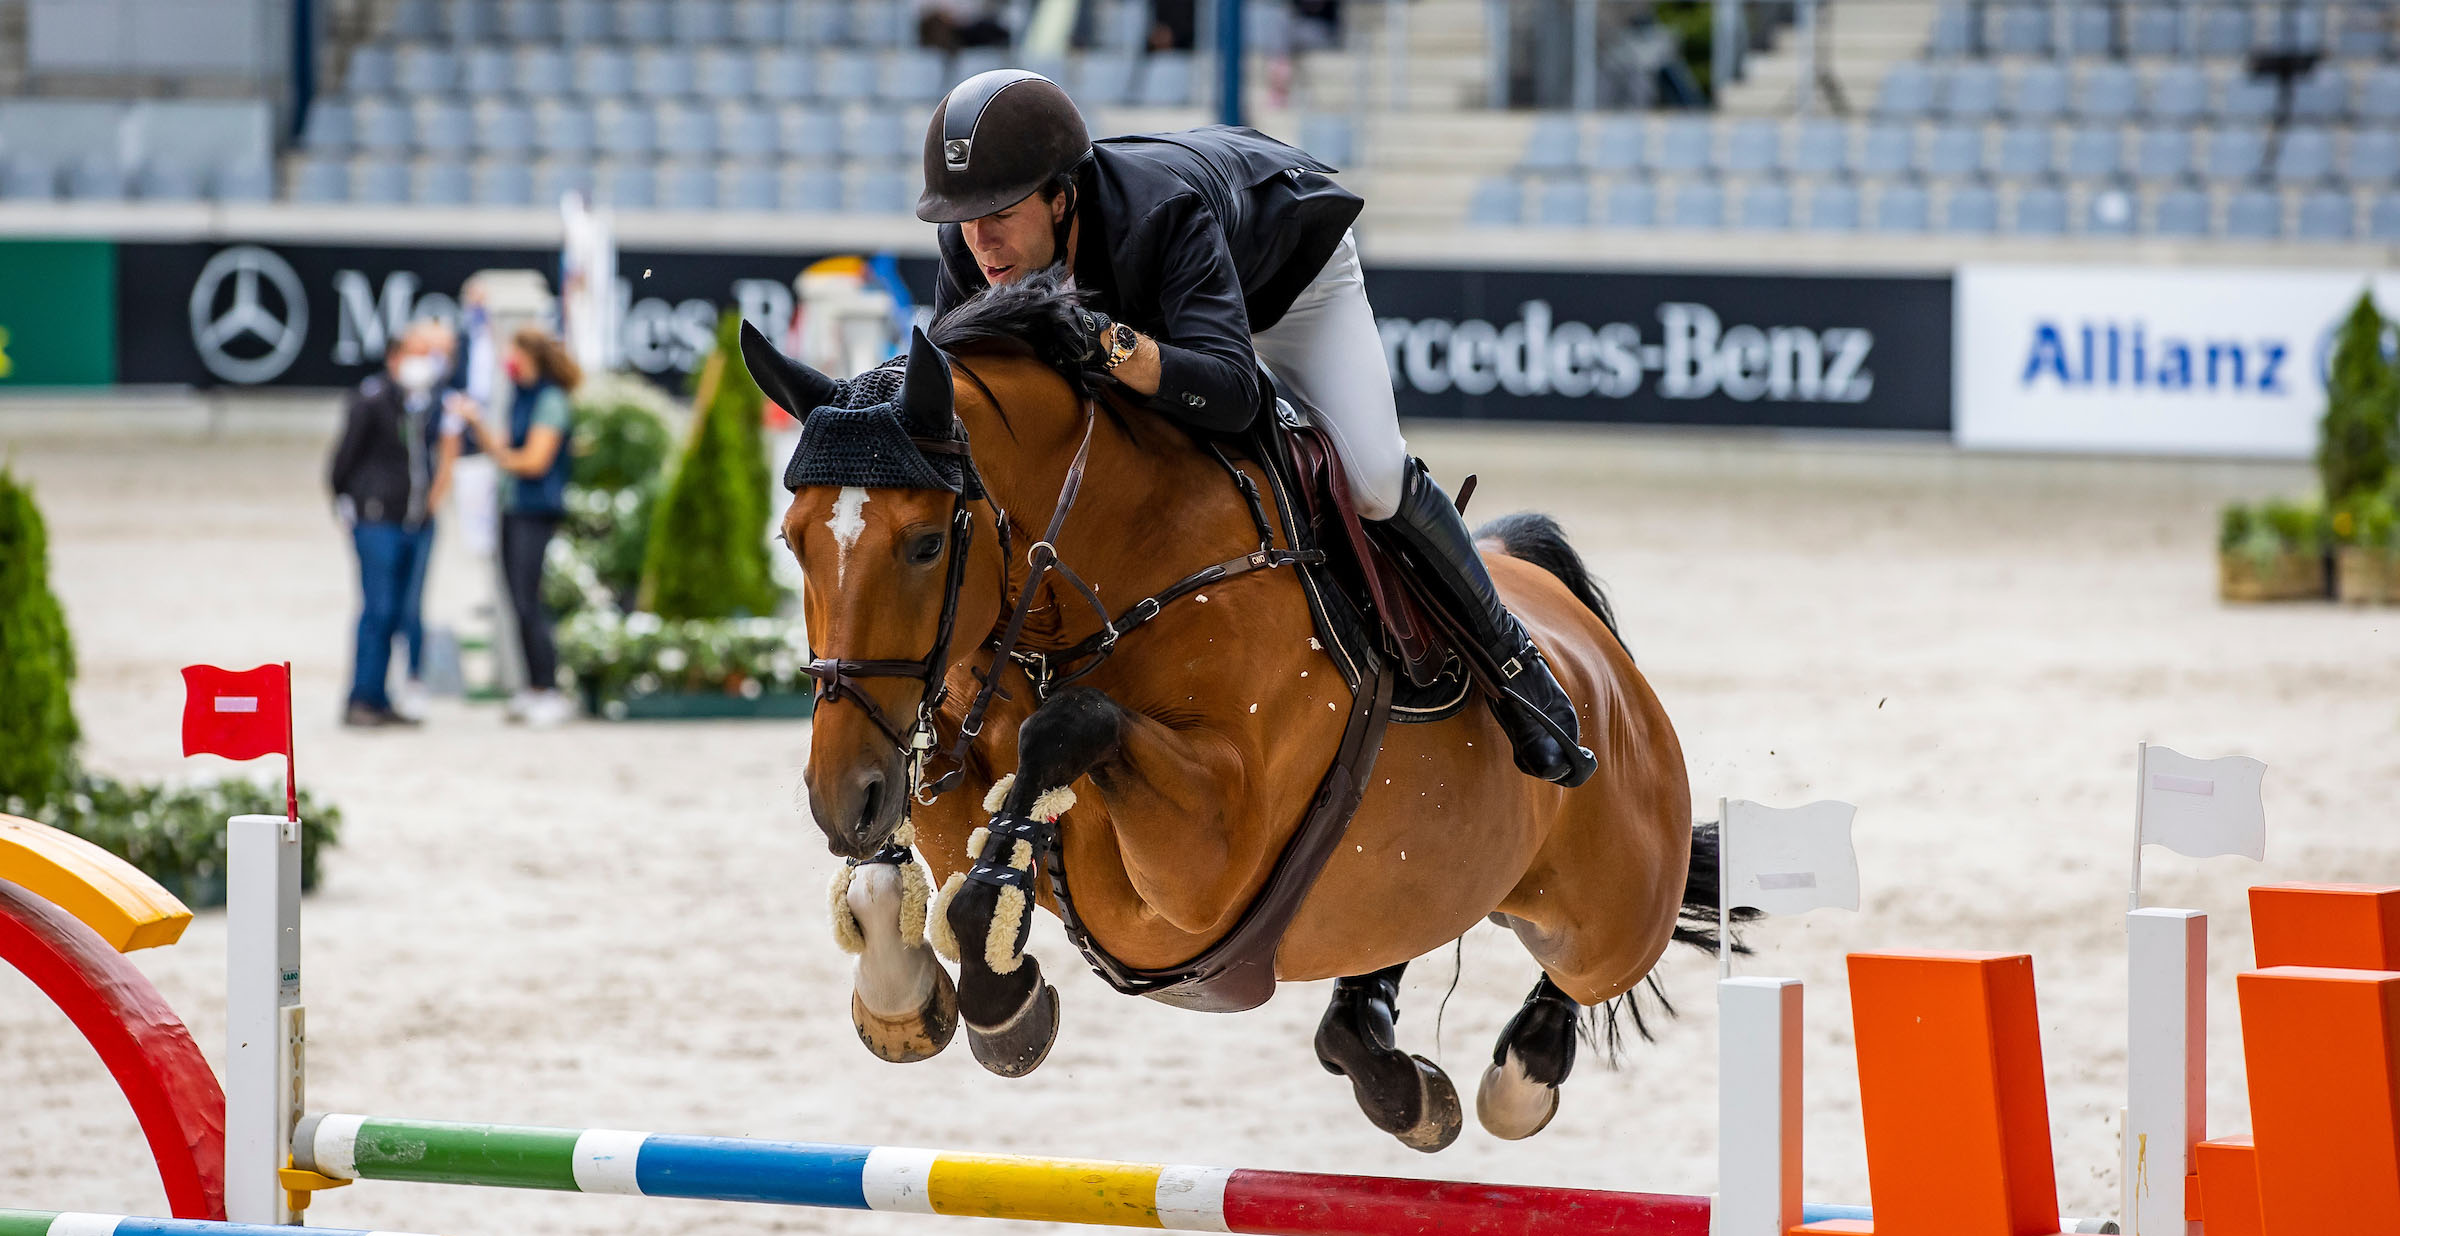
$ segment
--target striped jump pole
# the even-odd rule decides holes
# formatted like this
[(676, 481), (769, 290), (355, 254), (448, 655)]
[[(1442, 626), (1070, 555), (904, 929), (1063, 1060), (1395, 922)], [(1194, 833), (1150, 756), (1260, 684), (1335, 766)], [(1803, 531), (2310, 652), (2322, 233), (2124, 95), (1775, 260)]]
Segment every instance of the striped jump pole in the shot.
[(1148, 1228), (1303, 1236), (1386, 1236), (1427, 1230), (1458, 1236), (1596, 1236), (1706, 1236), (1712, 1207), (1707, 1197), (969, 1153), (915, 1149), (411, 1120), (334, 1114), (310, 1116), (298, 1127), (293, 1149), (296, 1167), (331, 1177), (618, 1194)]
[(206, 1220), (173, 1219), (89, 1213), (0, 1209), (0, 1236), (404, 1236), (398, 1233), (370, 1232), (364, 1230), (235, 1223)]

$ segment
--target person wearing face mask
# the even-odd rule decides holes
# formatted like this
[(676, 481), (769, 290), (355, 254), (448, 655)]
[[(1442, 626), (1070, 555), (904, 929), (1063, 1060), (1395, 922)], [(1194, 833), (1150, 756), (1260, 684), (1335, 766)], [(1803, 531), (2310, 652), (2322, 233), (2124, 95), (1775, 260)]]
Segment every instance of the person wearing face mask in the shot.
[(510, 700), (509, 718), (538, 726), (556, 725), (572, 716), (573, 708), (556, 687), (557, 659), (551, 616), (542, 602), (541, 584), (546, 551), (565, 514), (564, 493), (572, 469), (570, 392), (580, 383), (583, 373), (556, 337), (532, 326), (517, 331), (503, 357), (511, 390), (505, 433), (467, 410), (461, 415), (480, 449), (497, 463), (503, 475), (500, 557), (517, 622), (529, 686)]
[(435, 475), (433, 433), (440, 411), (435, 390), (446, 369), (446, 360), (432, 350), (432, 333), (409, 329), (390, 341), (383, 370), (366, 378), (349, 398), (327, 478), (338, 516), (349, 530), (359, 563), (361, 599), (351, 684), (342, 722), (350, 726), (371, 727), (417, 723), (394, 705), (387, 686), (393, 640), (410, 631), (409, 666), (421, 665), (421, 617), (410, 620), (409, 606), (418, 607), (433, 537), (432, 508)]

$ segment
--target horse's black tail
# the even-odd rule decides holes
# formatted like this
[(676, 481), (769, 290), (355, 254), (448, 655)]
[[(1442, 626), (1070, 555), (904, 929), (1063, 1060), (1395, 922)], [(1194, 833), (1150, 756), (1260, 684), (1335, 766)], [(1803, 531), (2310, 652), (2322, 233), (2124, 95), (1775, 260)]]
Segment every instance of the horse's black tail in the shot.
[(1614, 613), (1602, 583), (1594, 578), (1556, 520), (1539, 512), (1519, 512), (1496, 518), (1473, 531), (1478, 544), (1490, 543), (1490, 548), (1539, 566), (1559, 579), (1602, 623), (1616, 638), (1621, 638)]

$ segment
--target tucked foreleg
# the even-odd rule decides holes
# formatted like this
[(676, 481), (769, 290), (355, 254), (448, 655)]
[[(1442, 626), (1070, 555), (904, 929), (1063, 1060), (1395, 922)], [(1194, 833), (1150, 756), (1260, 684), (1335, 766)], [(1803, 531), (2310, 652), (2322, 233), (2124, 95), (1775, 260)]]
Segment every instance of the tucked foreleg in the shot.
[(927, 1059), (946, 1048), (957, 1027), (954, 983), (924, 938), (926, 888), (921, 870), (911, 862), (861, 862), (844, 870), (834, 901), (835, 931), (840, 945), (858, 957), (850, 1013), (861, 1040), (879, 1058), (896, 1063)]

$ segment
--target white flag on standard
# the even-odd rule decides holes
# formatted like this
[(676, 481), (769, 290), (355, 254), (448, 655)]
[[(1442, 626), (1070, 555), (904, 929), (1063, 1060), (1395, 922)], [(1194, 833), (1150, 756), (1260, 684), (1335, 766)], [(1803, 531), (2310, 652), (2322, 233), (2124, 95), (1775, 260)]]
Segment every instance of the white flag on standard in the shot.
[(2244, 755), (2201, 761), (2165, 747), (2148, 745), (2144, 749), (2143, 781), (2139, 815), (2139, 842), (2163, 846), (2189, 857), (2240, 855), (2261, 861), (2264, 857), (2266, 824), (2260, 787), (2267, 765)]
[(1787, 915), (1825, 906), (1857, 910), (1860, 905), (1860, 876), (1851, 834), (1856, 807), (1843, 801), (1825, 800), (1782, 810), (1739, 799), (1726, 803), (1721, 843), (1723, 908), (1752, 907), (1768, 914)]

